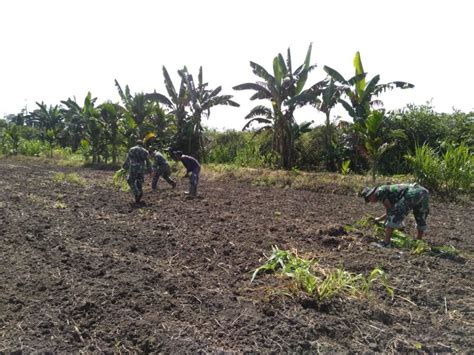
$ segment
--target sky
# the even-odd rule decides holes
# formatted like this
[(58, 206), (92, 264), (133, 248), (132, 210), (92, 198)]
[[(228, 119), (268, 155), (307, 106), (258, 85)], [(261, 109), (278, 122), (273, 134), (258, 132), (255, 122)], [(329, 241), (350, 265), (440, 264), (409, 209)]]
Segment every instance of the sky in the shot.
[[(122, 87), (129, 85), (131, 92), (166, 92), (163, 81), (162, 66), (166, 67), (176, 87), (180, 85), (177, 70), (185, 65), (196, 79), (199, 67), (203, 67), (204, 80), (212, 89), (222, 85), (222, 94), (232, 94), (241, 107), (214, 107), (204, 125), (219, 129), (241, 129), (246, 122), (244, 118), (251, 108), (265, 102), (248, 100), (254, 91), (233, 91), (232, 86), (260, 80), (252, 72), (248, 62), (256, 62), (272, 73), (272, 60), (280, 52), (286, 57), (287, 48), (291, 49), (293, 68), (303, 62), (309, 43), (313, 45), (311, 63), (318, 65), (308, 78), (307, 87), (325, 77), (324, 65), (334, 68), (347, 78), (354, 75), (353, 60), (356, 51), (360, 51), (364, 68), (370, 79), (379, 73), (382, 82), (405, 81), (415, 84), (415, 89), (390, 91), (379, 96), (388, 110), (400, 109), (409, 104), (421, 105), (431, 102), (437, 112), (452, 112), (453, 108), (466, 112), (474, 111), (474, 47), (472, 43), (474, 24), (469, 0), (432, 1), (412, 0), (238, 0), (167, 0), (5, 0), (0, 2), (0, 116), (19, 112), (26, 106), (28, 110), (35, 110), (37, 101), (55, 105), (70, 97), (81, 103), (89, 90), (99, 103), (109, 100), (119, 103), (120, 99), (114, 83), (116, 78)], [(313, 120), (318, 125), (325, 118), (311, 106), (296, 110), (295, 116), (298, 122)], [(347, 117), (343, 109), (336, 109), (333, 116)]]

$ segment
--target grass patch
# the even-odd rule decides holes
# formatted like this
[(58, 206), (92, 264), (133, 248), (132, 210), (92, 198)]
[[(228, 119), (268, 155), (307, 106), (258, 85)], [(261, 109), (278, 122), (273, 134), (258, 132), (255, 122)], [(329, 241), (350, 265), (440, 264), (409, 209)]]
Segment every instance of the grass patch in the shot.
[(272, 254), (268, 257), (266, 262), (255, 270), (252, 276), (251, 282), (253, 282), (257, 275), (261, 272), (268, 272), (281, 274), (294, 280), (297, 288), (320, 301), (329, 300), (337, 296), (369, 296), (372, 284), (376, 281), (382, 283), (388, 293), (393, 297), (393, 291), (388, 284), (385, 272), (381, 268), (376, 268), (366, 277), (361, 274), (351, 273), (340, 268), (332, 269), (325, 269), (320, 266), (315, 259), (305, 259), (298, 256), (296, 252), (281, 250), (275, 245), (272, 249)]
[(56, 202), (53, 204), (53, 208), (58, 209), (66, 209), (67, 207), (68, 206), (64, 203), (60, 202)]
[[(424, 240), (414, 239), (400, 230), (394, 230), (392, 235), (391, 244), (397, 248), (408, 249), (414, 254), (420, 255), (421, 254), (425, 254), (448, 257), (457, 257), (461, 252), (453, 246), (449, 245), (435, 246)], [(384, 238), (385, 228), (382, 223), (376, 222), (373, 216), (367, 216), (356, 222), (354, 226), (349, 225), (345, 227), (346, 231), (352, 231), (360, 229), (370, 230), (373, 236), (381, 241)]]
[[(289, 171), (281, 170), (260, 169), (241, 167), (236, 165), (216, 164), (206, 164), (203, 169), (206, 176), (209, 180), (225, 181), (230, 179), (250, 183), (257, 186), (264, 186), (280, 188), (289, 188), (314, 191), (346, 194), (357, 193), (363, 189), (366, 185), (372, 185), (371, 177), (362, 175), (349, 174), (345, 175), (336, 173), (322, 172), (306, 172), (295, 169)], [(392, 177), (380, 177), (378, 183), (399, 183), (413, 180), (410, 177), (397, 175)]]
[(55, 183), (64, 184), (73, 184), (83, 186), (86, 184), (86, 180), (78, 175), (77, 173), (57, 173), (53, 176), (53, 180)]

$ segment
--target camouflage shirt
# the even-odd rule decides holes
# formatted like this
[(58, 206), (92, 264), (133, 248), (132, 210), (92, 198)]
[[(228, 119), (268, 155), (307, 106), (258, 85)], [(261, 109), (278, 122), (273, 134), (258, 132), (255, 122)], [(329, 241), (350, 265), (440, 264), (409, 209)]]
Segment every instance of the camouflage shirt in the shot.
[(168, 166), (168, 163), (166, 159), (162, 154), (157, 151), (155, 151), (152, 156), (153, 156), (153, 164), (154, 168), (163, 168)]
[(128, 153), (127, 158), (123, 165), (123, 168), (133, 170), (144, 170), (145, 166), (149, 169), (148, 151), (144, 148), (140, 146), (135, 146), (130, 149)]
[(391, 204), (394, 204), (401, 199), (406, 191), (410, 186), (410, 184), (396, 184), (392, 185), (383, 185), (379, 186), (375, 192), (378, 201), (383, 202), (387, 198)]

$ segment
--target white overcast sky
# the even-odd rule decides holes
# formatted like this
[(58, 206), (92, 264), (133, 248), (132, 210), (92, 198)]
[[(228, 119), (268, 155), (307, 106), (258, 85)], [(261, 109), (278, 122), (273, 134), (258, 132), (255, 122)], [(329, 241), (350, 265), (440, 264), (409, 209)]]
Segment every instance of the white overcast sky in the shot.
[[(358, 0), (286, 0), (167, 0), (1, 0), (0, 8), (0, 115), (20, 112), (23, 107), (33, 110), (37, 101), (55, 105), (73, 95), (81, 103), (89, 90), (101, 102), (108, 100), (119, 101), (114, 78), (124, 87), (128, 83), (132, 92), (166, 92), (163, 84), (162, 65), (167, 66), (176, 87), (179, 81), (176, 71), (185, 65), (196, 78), (200, 65), (211, 88), (222, 85), (224, 94), (232, 94), (241, 108), (224, 107), (214, 108), (206, 124), (211, 127), (240, 129), (245, 123), (244, 117), (257, 102), (249, 102), (252, 91), (232, 91), (234, 85), (259, 80), (251, 72), (249, 61), (254, 61), (271, 71), (274, 56), (291, 48), (294, 67), (302, 63), (309, 43), (313, 43), (312, 62), (319, 66), (308, 79), (307, 86), (325, 77), (322, 67), (327, 65), (337, 70), (347, 78), (353, 75), (353, 58), (356, 51), (360, 51), (364, 67), (370, 77), (380, 73), (382, 83), (398, 80), (414, 83), (416, 89), (391, 91), (380, 96), (388, 109), (403, 108), (407, 103), (423, 104), (430, 100), (438, 112), (452, 112), (453, 107), (466, 112), (474, 109), (474, 48), (473, 44), (474, 24), (470, 0)], [(296, 112), (297, 121), (312, 120), (319, 124), (323, 117), (310, 107)]]

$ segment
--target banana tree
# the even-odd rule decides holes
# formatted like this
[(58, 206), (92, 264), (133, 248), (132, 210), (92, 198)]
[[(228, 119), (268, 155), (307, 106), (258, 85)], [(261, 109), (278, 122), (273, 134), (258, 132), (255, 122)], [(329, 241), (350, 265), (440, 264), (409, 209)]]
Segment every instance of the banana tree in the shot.
[[(383, 92), (397, 88), (402, 89), (414, 88), (413, 84), (401, 81), (395, 81), (384, 84), (379, 84), (380, 79), (380, 75), (376, 75), (371, 80), (366, 80), (367, 73), (364, 70), (361, 59), (360, 53), (356, 52), (353, 63), (355, 71), (355, 75), (347, 80), (337, 71), (327, 66), (323, 68), (326, 72), (339, 86), (339, 88), (349, 100), (349, 102), (342, 98), (338, 100), (353, 119), (354, 123), (363, 128), (373, 108), (379, 107), (383, 107), (383, 102), (376, 98)], [(354, 144), (355, 142), (354, 150), (357, 151), (360, 143), (359, 137), (356, 134)], [(355, 156), (354, 165), (357, 169), (358, 163), (356, 154)]]
[[(354, 124), (355, 129), (361, 134), (364, 142), (364, 146), (369, 157), (371, 166), (372, 182), (375, 183), (378, 164), (382, 156), (391, 145), (388, 142), (384, 141), (383, 128), (386, 118), (383, 110), (372, 110), (363, 125), (359, 122)], [(393, 132), (392, 137), (397, 133)]]
[(189, 92), (187, 91), (185, 82), (182, 78), (180, 84), (179, 91), (177, 91), (165, 66), (162, 67), (164, 79), (165, 87), (169, 97), (163, 94), (155, 92), (146, 95), (147, 97), (166, 106), (170, 110), (169, 113), (174, 116), (175, 120), (176, 128), (175, 142), (174, 144), (175, 148), (188, 152), (186, 150), (186, 136), (185, 131), (188, 114), (187, 110), (190, 100)]
[(309, 104), (313, 106), (325, 114), (325, 128), (324, 137), (326, 168), (332, 170), (336, 170), (336, 163), (334, 160), (334, 148), (333, 135), (334, 127), (331, 123), (330, 117), (332, 109), (340, 102), (340, 99), (343, 92), (340, 86), (335, 83), (334, 79), (329, 77), (317, 83), (308, 89), (304, 91), (299, 95), (290, 100), (301, 106)]
[(39, 108), (35, 110), (31, 113), (30, 121), (39, 127), (41, 134), (41, 140), (48, 142), (50, 150), (50, 157), (52, 159), (53, 147), (57, 142), (60, 135), (63, 131), (64, 127), (63, 121), (64, 117), (58, 105), (52, 106), (51, 104), (48, 108), (47, 104), (35, 102)]
[(253, 83), (246, 83), (235, 86), (233, 90), (253, 90), (257, 92), (249, 99), (254, 100), (260, 99), (265, 100), (269, 100), (271, 104), (271, 109), (261, 105), (255, 106), (245, 118), (250, 120), (244, 127), (244, 129), (254, 122), (266, 124), (264, 127), (270, 127), (273, 132), (273, 139), (272, 141), (273, 149), (280, 157), (280, 165), (287, 169), (291, 168), (293, 163), (294, 143), (293, 128), (296, 123), (294, 117), (294, 112), (297, 106), (297, 102), (290, 100), (302, 92), (309, 72), (316, 67), (310, 63), (312, 45), (310, 44), (306, 54), (305, 62), (294, 71), (292, 70), (291, 53), (288, 48), (286, 62), (280, 53), (273, 59), (273, 76), (260, 65), (251, 61), (250, 65), (254, 74), (264, 80)]
[(124, 91), (116, 79), (115, 84), (119, 93), (119, 95), (122, 101), (122, 109), (124, 116), (132, 119), (135, 123), (137, 128), (137, 132), (132, 135), (136, 138), (143, 138), (147, 134), (146, 121), (153, 115), (154, 109), (153, 105), (148, 94), (140, 93), (135, 93), (133, 96), (131, 93), (128, 85), (127, 84)]
[(176, 91), (172, 81), (165, 67), (163, 65), (163, 72), (165, 84), (169, 97), (156, 92), (146, 95), (149, 97), (167, 106), (176, 119), (176, 131), (175, 147), (195, 156), (199, 159), (204, 157), (204, 153), (202, 118), (208, 118), (212, 107), (220, 105), (227, 105), (237, 107), (240, 105), (231, 100), (232, 95), (219, 95), (222, 89), (220, 86), (212, 90), (208, 88), (208, 83), (203, 82), (203, 72), (201, 66), (199, 70), (197, 87), (192, 76), (188, 71), (186, 66), (182, 69), (177, 71), (181, 79), (179, 92)]
[(78, 150), (81, 141), (84, 137), (84, 126), (85, 122), (82, 114), (82, 110), (76, 102), (68, 97), (68, 100), (60, 102), (67, 108), (62, 108), (61, 111), (63, 113), (65, 124), (65, 131), (69, 139), (71, 146), (72, 151), (75, 152)]
[(370, 80), (366, 81), (366, 73), (363, 68), (360, 53), (356, 52), (354, 59), (355, 76), (347, 80), (337, 71), (327, 66), (323, 68), (330, 77), (338, 84), (350, 101), (348, 102), (340, 97), (339, 101), (354, 120), (354, 122), (365, 122), (371, 112), (372, 107), (383, 106), (382, 100), (376, 99), (383, 92), (397, 88), (404, 89), (413, 88), (415, 85), (405, 82), (399, 81), (395, 81), (384, 84), (379, 84), (380, 79), (380, 75), (376, 75)]
[(233, 95), (219, 95), (222, 90), (221, 86), (214, 89), (208, 89), (208, 83), (203, 82), (203, 72), (201, 66), (199, 69), (197, 86), (195, 85), (193, 77), (185, 67), (178, 72), (185, 84), (190, 97), (189, 106), (190, 114), (187, 118), (186, 126), (187, 136), (187, 150), (194, 153), (198, 159), (204, 158), (205, 151), (204, 149), (202, 121), (203, 117), (208, 118), (212, 107), (222, 105), (226, 105), (235, 107), (239, 107), (239, 104), (232, 100)]
[(83, 131), (84, 137), (91, 147), (92, 159), (92, 163), (98, 163), (100, 159), (100, 155), (103, 151), (105, 146), (104, 143), (104, 133), (105, 125), (100, 115), (99, 109), (94, 106), (97, 98), (93, 98), (89, 91), (84, 100), (84, 103), (82, 107), (74, 100), (70, 99), (61, 102), (67, 107), (64, 111), (66, 115), (71, 117), (74, 116), (82, 122)]
[[(104, 136), (106, 140), (105, 145), (111, 144), (112, 150), (112, 163), (115, 164), (117, 163), (118, 151), (118, 147), (120, 143), (119, 125), (123, 116), (123, 112), (121, 106), (116, 103), (107, 102), (99, 105), (100, 115), (105, 125)], [(105, 156), (106, 162), (107, 164), (107, 156)]]

